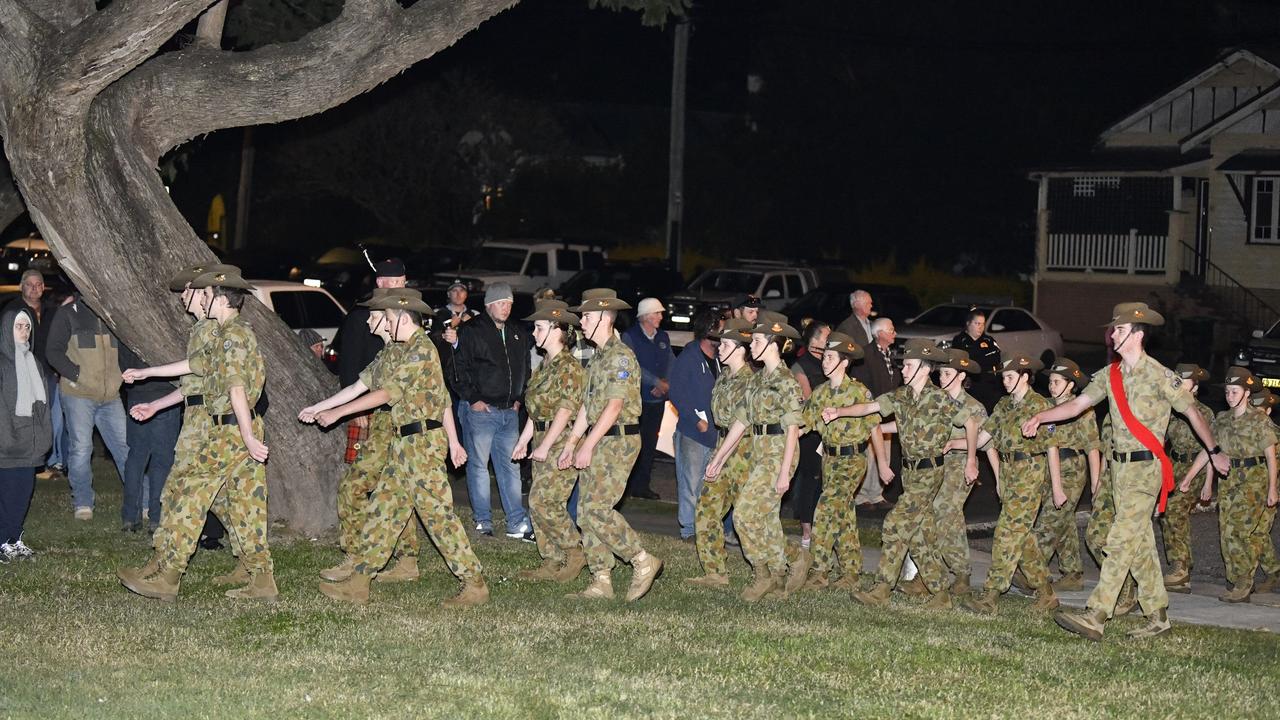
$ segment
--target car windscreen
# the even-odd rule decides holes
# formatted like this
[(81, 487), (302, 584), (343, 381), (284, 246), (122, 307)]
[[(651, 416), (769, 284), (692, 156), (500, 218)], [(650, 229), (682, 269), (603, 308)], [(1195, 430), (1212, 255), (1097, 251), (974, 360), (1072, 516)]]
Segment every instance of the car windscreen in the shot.
[[(932, 308), (916, 318), (914, 324), (948, 327), (954, 327), (958, 330), (964, 327), (966, 317), (970, 311), (970, 307), (963, 305), (945, 305)], [(989, 317), (990, 313), (989, 308), (975, 308)]]
[(689, 291), (723, 291), (737, 293), (754, 293), (759, 289), (762, 273), (728, 271), (721, 271), (706, 274), (700, 277), (689, 287)]
[(1266, 336), (1267, 339), (1273, 339), (1280, 340), (1280, 322), (1276, 322), (1270, 329), (1267, 333)]
[(480, 248), (473, 260), (472, 264), (477, 268), (503, 273), (517, 273), (522, 272), (527, 252), (524, 248), (509, 248), (488, 246)]

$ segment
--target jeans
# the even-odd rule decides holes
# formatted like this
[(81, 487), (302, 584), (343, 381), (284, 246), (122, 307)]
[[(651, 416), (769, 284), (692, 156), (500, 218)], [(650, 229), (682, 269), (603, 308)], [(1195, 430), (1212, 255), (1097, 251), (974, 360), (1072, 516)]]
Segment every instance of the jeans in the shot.
[(674, 434), (675, 466), (676, 471), (678, 503), (678, 517), (681, 539), (695, 536), (695, 510), (698, 499), (702, 493), (705, 472), (713, 449), (702, 444), (677, 430)]
[(65, 458), (64, 451), (66, 435), (63, 410), (61, 399), (61, 392), (58, 380), (51, 374), (47, 386), (47, 395), (50, 399), (50, 413), (52, 428), (52, 447), (50, 455), (46, 463), (46, 466), (65, 465)]
[(492, 528), (491, 487), (487, 465), (491, 459), (509, 534), (528, 531), (531, 527), (521, 496), (521, 482), (519, 466), (511, 461), (511, 455), (519, 435), (519, 412), (513, 409), (491, 409), (485, 412), (475, 412), (466, 402), (460, 403), (464, 429), (463, 440), (468, 457), (466, 468), (469, 499), (476, 525)]
[(630, 473), (626, 489), (627, 495), (634, 495), (639, 492), (651, 492), (651, 474), (656, 452), (657, 441), (665, 411), (666, 402), (644, 402), (639, 420), (641, 444), (640, 454)]
[(128, 456), (125, 463), (124, 484), (124, 495), (121, 513), (123, 523), (136, 523), (141, 521), (144, 485), (147, 491), (145, 500), (148, 513), (148, 521), (152, 524), (159, 524), (161, 509), (160, 500), (162, 491), (175, 459), (175, 446), (182, 421), (182, 406), (178, 405), (158, 412), (146, 422), (140, 423), (128, 417), (126, 429)]
[(82, 398), (63, 393), (62, 400), (68, 435), (66, 454), (69, 481), (71, 488), (73, 507), (94, 507), (94, 492), (92, 484), (91, 460), (93, 448), (93, 431), (96, 426), (115, 464), (121, 479), (125, 478), (125, 465), (128, 455), (126, 432), (126, 416), (122, 402), (119, 397), (103, 402)]
[(11, 543), (21, 539), (23, 527), (33, 494), (35, 473), (35, 467), (19, 467), (17, 468), (0, 468), (0, 542)]

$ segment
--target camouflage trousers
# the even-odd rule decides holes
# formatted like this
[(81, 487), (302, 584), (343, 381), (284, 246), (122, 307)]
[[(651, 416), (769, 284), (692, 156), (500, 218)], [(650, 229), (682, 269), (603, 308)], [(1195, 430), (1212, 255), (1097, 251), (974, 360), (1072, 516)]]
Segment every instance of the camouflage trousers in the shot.
[(1277, 513), (1277, 507), (1264, 508), (1265, 518), (1265, 528), (1262, 534), (1265, 541), (1260, 560), (1261, 571), (1269, 575), (1280, 575), (1280, 559), (1277, 555), (1276, 545), (1270, 539), (1271, 533)]
[(638, 435), (606, 436), (595, 447), (591, 464), (579, 474), (580, 499), (579, 508), (579, 521), (584, 549), (592, 575), (612, 570), (615, 564), (615, 555), (629, 561), (643, 550), (639, 536), (615, 508), (625, 491), (627, 480), (639, 454), (641, 441)]
[[(743, 437), (742, 442), (751, 442), (747, 452), (751, 462), (734, 507), (734, 525), (747, 559), (757, 573), (786, 574), (788, 566), (784, 537), (779, 512), (781, 497), (776, 488), (785, 449), (785, 435), (752, 435)], [(788, 478), (793, 474), (798, 459), (794, 458), (787, 472)]]
[[(936, 548), (945, 566), (958, 578), (967, 578), (971, 573), (970, 553), (966, 523), (963, 510), (972, 486), (966, 482), (964, 475), (967, 454), (963, 452), (950, 452), (945, 457), (942, 483), (933, 501), (932, 528), (924, 526), (913, 540), (913, 548), (932, 544)], [(932, 543), (927, 539), (933, 537)]]
[[(567, 511), (567, 503), (578, 480), (578, 471), (571, 467), (566, 470), (557, 469), (556, 462), (568, 439), (566, 431), (549, 450), (546, 461), (532, 463), (532, 484), (529, 494), (529, 511), (534, 526), (536, 543), (541, 557), (545, 560), (559, 564), (565, 561), (567, 552), (580, 546), (582, 539)], [(538, 432), (533, 439), (533, 446), (537, 447), (543, 437), (544, 432)]]
[(985, 584), (986, 590), (1002, 593), (1008, 590), (1015, 569), (1020, 567), (1028, 582), (1034, 588), (1042, 587), (1049, 583), (1046, 562), (1033, 533), (1033, 527), (1042, 502), (1044, 487), (1048, 480), (1046, 460), (1042, 455), (1024, 460), (1007, 460), (1000, 463), (999, 494), (1002, 505), (993, 540), (992, 562)]
[[(339, 481), (337, 491), (337, 508), (340, 546), (347, 555), (354, 557), (359, 550), (362, 542), (360, 535), (368, 515), (371, 497), (387, 465), (391, 443), (395, 437), (388, 412), (376, 411), (369, 417), (370, 425), (366, 439), (361, 442), (354, 462), (349, 465)], [(396, 546), (396, 555), (409, 558), (418, 558), (420, 549), (415, 523), (408, 523)]]
[(1159, 462), (1153, 460), (1137, 462), (1111, 462), (1111, 487), (1114, 517), (1101, 550), (1104, 554), (1098, 583), (1088, 600), (1087, 607), (1112, 615), (1118, 598), (1130, 574), (1137, 585), (1139, 602), (1146, 616), (1168, 607), (1168, 601), (1154, 538), (1152, 517), (1162, 482)]
[(1232, 468), (1231, 473), (1220, 481), (1218, 490), (1221, 551), (1225, 562), (1227, 579), (1234, 585), (1250, 584), (1267, 547), (1271, 545), (1269, 516), (1274, 514), (1266, 512), (1267, 470), (1265, 463), (1246, 468)]
[(943, 588), (944, 564), (937, 548), (936, 521), (933, 515), (933, 503), (944, 481), (945, 466), (921, 469), (910, 469), (908, 460), (904, 460), (902, 471), (903, 493), (885, 518), (882, 531), (882, 549), (877, 582), (893, 585), (897, 582), (906, 557), (909, 551), (919, 570), (919, 577), (933, 594)]
[[(1092, 497), (1092, 511), (1086, 527), (1085, 536), (1086, 546), (1100, 568), (1106, 557), (1106, 540), (1115, 516), (1115, 504), (1112, 489), (1112, 461), (1105, 459), (1099, 482), (1099, 490)], [(1135, 582), (1131, 573), (1125, 580), (1122, 594), (1131, 590)]]
[[(199, 467), (195, 463), (203, 445), (208, 439), (213, 427), (208, 414), (201, 405), (184, 408), (182, 425), (175, 447), (175, 462), (166, 481), (161, 494), (162, 517), (175, 507), (187, 484), (194, 477), (199, 478), (199, 473), (193, 473), (191, 469)], [(226, 523), (230, 522), (230, 509), (225, 488), (215, 494), (210, 510)], [(162, 523), (157, 528), (152, 538), (153, 548), (157, 554), (163, 552), (167, 542), (167, 530)], [(228, 533), (227, 538), (235, 557), (241, 557), (239, 542), (234, 533)]]
[[(1200, 485), (1194, 482), (1191, 491), (1183, 493), (1176, 490), (1172, 491), (1168, 498), (1165, 512), (1160, 519), (1165, 555), (1170, 564), (1179, 563), (1190, 569), (1193, 563), (1190, 538), (1190, 513), (1197, 503), (1200, 492)], [(1191, 462), (1173, 462), (1175, 482), (1180, 483), (1191, 466)]]
[(723, 520), (737, 500), (750, 469), (748, 457), (748, 442), (743, 440), (725, 462), (717, 479), (704, 481), (702, 491), (695, 508), (695, 536), (697, 552), (704, 574), (727, 575), (727, 558)]
[[(267, 536), (267, 490), (265, 466), (250, 458), (236, 425), (219, 425), (211, 428), (205, 442), (175, 484), (174, 505), (164, 511), (162, 524), (164, 528), (163, 548), (159, 550), (161, 569), (184, 572), (199, 539), (207, 514), (220, 494), (225, 493), (225, 514), (220, 515), (234, 546), (238, 546), (240, 560), (252, 574), (274, 571)], [(263, 438), (263, 419), (254, 418), (253, 431), (256, 437)]]
[(454, 575), (465, 581), (481, 578), (482, 568), (472, 549), (464, 528), (456, 513), (445, 467), (447, 441), (443, 428), (393, 439), (389, 447), (388, 461), (369, 498), (355, 571), (367, 576), (383, 569), (392, 557), (398, 541), (408, 529), (416, 532), (411, 523), (415, 509), (430, 538)]
[(857, 579), (862, 570), (862, 554), (858, 532), (855, 497), (866, 472), (867, 462), (865, 452), (850, 456), (824, 456), (822, 460), (823, 488), (815, 510), (811, 544), (815, 573), (829, 574), (838, 558), (844, 575)]
[(1067, 500), (1061, 507), (1054, 507), (1051, 482), (1044, 483), (1040, 512), (1035, 522), (1033, 533), (1046, 566), (1056, 552), (1058, 556), (1058, 569), (1063, 574), (1074, 574), (1083, 572), (1079, 533), (1076, 521), (1076, 512), (1084, 487), (1088, 480), (1087, 457), (1081, 453), (1073, 457), (1060, 461), (1060, 476), (1062, 487)]

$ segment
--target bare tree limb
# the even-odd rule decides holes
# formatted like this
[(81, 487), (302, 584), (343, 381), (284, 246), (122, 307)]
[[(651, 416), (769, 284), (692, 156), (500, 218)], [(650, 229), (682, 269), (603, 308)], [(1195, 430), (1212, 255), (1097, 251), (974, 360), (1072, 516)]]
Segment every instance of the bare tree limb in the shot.
[(11, 78), (31, 77), (36, 55), (35, 48), (43, 47), (57, 31), (53, 26), (19, 0), (4, 0), (0, 5), (0, 77)]
[[(135, 123), (141, 148), (154, 157), (193, 137), (219, 129), (278, 122), (316, 114), (340, 104), (380, 84), (411, 65), (446, 48), (491, 17), (515, 4), (519, 0), (422, 0), (404, 10), (393, 0), (348, 0), (339, 18), (292, 43), (268, 46), (249, 52), (232, 53), (195, 47), (153, 58), (110, 89), (138, 110)], [(127, 97), (139, 91), (142, 97)]]
[(219, 0), (216, 4), (205, 11), (198, 21), (196, 37), (198, 43), (205, 47), (216, 49), (220, 49), (225, 23), (228, 5), (227, 0)]
[(25, 206), (10, 173), (7, 162), (0, 158), (0, 232), (6, 229), (14, 220), (25, 212)]
[[(94, 0), (22, 0), (29, 9), (40, 17), (56, 30), (65, 30), (74, 26), (96, 12), (96, 6)], [(5, 2), (16, 2), (20, 0), (5, 0)]]

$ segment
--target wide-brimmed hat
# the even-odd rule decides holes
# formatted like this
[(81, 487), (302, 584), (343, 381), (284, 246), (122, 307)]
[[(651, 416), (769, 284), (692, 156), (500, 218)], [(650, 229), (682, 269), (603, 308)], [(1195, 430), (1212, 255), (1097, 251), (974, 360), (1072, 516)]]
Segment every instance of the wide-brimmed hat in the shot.
[(1258, 391), (1262, 386), (1261, 382), (1252, 373), (1248, 368), (1233, 366), (1227, 369), (1224, 385), (1236, 385), (1250, 391)]
[(1161, 326), (1165, 324), (1165, 319), (1159, 313), (1152, 309), (1144, 302), (1128, 302), (1114, 305), (1112, 320), (1103, 326), (1110, 327), (1120, 324), (1131, 323), (1140, 323), (1152, 326)]
[(856, 343), (850, 335), (836, 331), (832, 331), (829, 335), (824, 349), (835, 351), (843, 355), (852, 360), (862, 359), (865, 355), (863, 348)]
[(364, 307), (371, 307), (374, 301), (385, 296), (392, 289), (379, 287), (372, 290), (369, 298), (359, 302), (357, 304)]
[(939, 347), (933, 341), (922, 338), (913, 338), (906, 341), (900, 356), (902, 360), (912, 359), (938, 363), (948, 362), (948, 356), (945, 350)]
[(577, 326), (581, 320), (578, 316), (569, 311), (568, 304), (558, 299), (535, 300), (535, 311), (523, 320), (531, 322), (540, 320)]
[(422, 300), (421, 293), (417, 290), (409, 288), (389, 288), (382, 296), (371, 297), (366, 306), (373, 310), (397, 310), (417, 312), (427, 316), (434, 316), (435, 312)]
[(1032, 358), (1026, 355), (1017, 353), (1012, 353), (1008, 354), (1002, 354), (1000, 371), (1024, 371), (1037, 372), (1043, 368), (1043, 364), (1036, 358)]
[(178, 273), (169, 280), (169, 290), (176, 292), (181, 292), (196, 278), (203, 274), (216, 272), (239, 271), (235, 266), (221, 263), (199, 263), (184, 269)]
[(1210, 380), (1210, 375), (1208, 371), (1193, 363), (1182, 363), (1175, 366), (1174, 373), (1184, 380), (1188, 379), (1199, 384)]
[(190, 286), (195, 289), (208, 288), (230, 288), (251, 291), (255, 288), (243, 278), (240, 269), (234, 266), (224, 266), (226, 269), (203, 273), (192, 280)]
[(945, 367), (947, 367), (958, 372), (963, 372), (973, 374), (981, 373), (981, 368), (976, 361), (972, 360), (966, 350), (954, 348), (947, 348), (946, 353), (947, 359)]
[(1075, 362), (1067, 358), (1058, 358), (1048, 367), (1043, 370), (1044, 374), (1049, 375), (1058, 375), (1069, 381), (1074, 382), (1078, 388), (1081, 386), (1085, 378), (1085, 374)]
[(1265, 409), (1274, 407), (1280, 403), (1280, 395), (1273, 394), (1268, 388), (1264, 388), (1250, 396), (1249, 402), (1251, 406)]
[(754, 334), (762, 334), (785, 337), (795, 340), (800, 340), (800, 334), (795, 328), (788, 324), (788, 320), (785, 315), (772, 311), (762, 311), (758, 314), (756, 323), (750, 331)]
[(707, 334), (709, 338), (720, 340), (730, 340), (745, 344), (749, 343), (751, 339), (751, 331), (755, 324), (743, 318), (731, 318), (724, 321), (722, 328), (718, 331)]
[(570, 309), (576, 313), (612, 310), (628, 310), (632, 309), (630, 305), (617, 297), (617, 292), (609, 288), (594, 288), (583, 291), (581, 304)]

